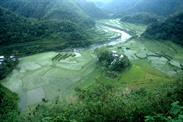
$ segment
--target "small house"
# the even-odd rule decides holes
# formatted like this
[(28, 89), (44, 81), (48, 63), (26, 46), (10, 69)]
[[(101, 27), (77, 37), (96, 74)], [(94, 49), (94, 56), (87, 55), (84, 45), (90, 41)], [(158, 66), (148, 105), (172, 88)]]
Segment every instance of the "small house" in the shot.
[(4, 62), (5, 58), (4, 56), (0, 56), (0, 61), (1, 63)]

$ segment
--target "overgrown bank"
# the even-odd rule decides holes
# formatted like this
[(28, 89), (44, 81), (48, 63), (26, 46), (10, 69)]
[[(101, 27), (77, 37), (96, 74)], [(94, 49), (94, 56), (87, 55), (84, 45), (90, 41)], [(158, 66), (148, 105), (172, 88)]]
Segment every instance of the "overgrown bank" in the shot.
[[(97, 80), (95, 84), (88, 89), (76, 89), (77, 93), (77, 101), (70, 104), (58, 103), (57, 102), (51, 105), (40, 105), (28, 111), (28, 114), (23, 114), (22, 121), (31, 122), (37, 121), (39, 120), (51, 122), (63, 121), (68, 122), (72, 121), (81, 122), (110, 122), (114, 121), (123, 122), (141, 122), (145, 121), (145, 116), (152, 115), (156, 115), (155, 113), (167, 114), (171, 107), (171, 103), (178, 100), (182, 105), (182, 82), (181, 80), (173, 83), (174, 84), (165, 84), (158, 87), (156, 91), (152, 92), (145, 88), (141, 88), (134, 90), (130, 92), (122, 92), (119, 86), (115, 81), (111, 82), (110, 80), (100, 81)], [(151, 121), (146, 117), (146, 122), (154, 122), (156, 121)], [(167, 121), (163, 121), (158, 120), (158, 122), (169, 122)]]

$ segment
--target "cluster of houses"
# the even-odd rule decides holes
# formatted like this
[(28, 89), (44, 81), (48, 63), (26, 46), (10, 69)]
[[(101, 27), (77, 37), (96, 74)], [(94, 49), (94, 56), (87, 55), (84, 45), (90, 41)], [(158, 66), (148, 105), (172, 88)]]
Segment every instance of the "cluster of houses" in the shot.
[(110, 63), (112, 64), (114, 64), (118, 61), (116, 60), (121, 60), (125, 57), (124, 56), (123, 54), (120, 55), (116, 52), (118, 51), (112, 51), (112, 55), (114, 58), (114, 60)]
[(124, 55), (122, 54), (120, 55), (116, 52), (118, 51), (112, 51), (113, 58), (114, 57), (119, 57), (120, 59), (124, 58)]
[(0, 65), (4, 62), (5, 58), (4, 56), (0, 56)]
[(9, 59), (15, 62), (16, 60), (17, 62), (17, 58), (14, 56), (4, 57), (6, 56), (0, 56), (0, 65), (2, 65), (6, 59)]

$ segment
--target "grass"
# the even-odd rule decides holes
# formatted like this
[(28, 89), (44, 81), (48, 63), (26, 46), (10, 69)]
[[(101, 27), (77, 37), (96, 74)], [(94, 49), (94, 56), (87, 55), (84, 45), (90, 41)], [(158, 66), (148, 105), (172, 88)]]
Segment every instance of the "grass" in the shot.
[(96, 59), (95, 59), (90, 51), (84, 51), (86, 52), (81, 52), (81, 56), (79, 57), (73, 57), (71, 56), (65, 59), (63, 59), (64, 63), (57, 61), (59, 62), (54, 62), (53, 63), (52, 58), (59, 54), (55, 52), (42, 53), (31, 56), (29, 56), (21, 59), (21, 60), (18, 66), (9, 77), (7, 77), (2, 84), (11, 90), (19, 94), (21, 102), (21, 104), (24, 100), (24, 104), (20, 106), (23, 108), (26, 106), (36, 104), (43, 101), (42, 100), (42, 99), (53, 100), (59, 97), (60, 99), (64, 99), (70, 95), (74, 90), (77, 86), (77, 82), (79, 82), (82, 78), (87, 77), (87, 75), (94, 71), (95, 67), (95, 63)]
[[(157, 40), (143, 39), (143, 38), (139, 41), (142, 43), (151, 51), (156, 52), (161, 52), (170, 56), (179, 61), (183, 63), (183, 51), (181, 46), (172, 42), (173, 41), (167, 41)], [(158, 45), (160, 46), (157, 46)]]
[[(119, 74), (118, 78), (111, 78), (102, 71), (100, 66), (96, 65), (96, 58), (92, 50), (86, 49), (80, 52), (81, 56), (78, 57), (71, 55), (74, 52), (50, 52), (42, 53), (25, 57), (21, 59), (19, 64), (17, 68), (4, 80), (3, 85), (15, 92), (19, 94), (20, 98), (20, 107), (23, 109), (28, 106), (40, 103), (44, 99), (52, 102), (56, 100), (66, 100), (68, 103), (74, 97), (76, 88), (81, 88), (88, 89), (97, 82), (111, 83), (119, 87), (122, 90), (119, 92), (124, 92), (124, 90), (129, 89), (131, 90), (141, 88), (145, 88), (152, 92), (157, 88), (163, 84), (167, 84), (171, 82), (177, 78), (179, 74), (170, 75), (169, 71), (174, 71), (174, 69), (167, 64), (161, 63), (159, 65), (160, 60), (142, 59), (137, 58), (134, 54), (141, 54), (142, 52), (146, 54), (153, 54), (157, 52), (161, 53), (163, 52), (172, 57), (174, 61), (179, 61), (177, 62), (183, 63), (183, 49), (177, 45), (170, 42), (160, 42), (155, 40), (139, 39), (135, 38), (125, 43), (119, 44), (115, 46), (109, 47), (109, 49), (117, 51), (128, 56), (132, 64), (130, 68)], [(142, 33), (142, 31), (145, 27), (141, 25), (132, 25), (125, 23), (119, 23), (115, 20), (106, 21), (108, 20), (101, 20), (107, 23), (133, 30), (137, 31), (137, 33)], [(105, 38), (108, 38), (115, 35), (114, 33), (105, 32), (105, 30), (99, 30), (99, 36), (104, 34)], [(58, 61), (53, 61), (54, 57), (58, 58)], [(106, 37), (105, 33), (110, 34)], [(100, 40), (101, 37), (95, 37)], [(62, 55), (57, 55), (60, 53)], [(92, 41), (95, 42), (96, 40)]]

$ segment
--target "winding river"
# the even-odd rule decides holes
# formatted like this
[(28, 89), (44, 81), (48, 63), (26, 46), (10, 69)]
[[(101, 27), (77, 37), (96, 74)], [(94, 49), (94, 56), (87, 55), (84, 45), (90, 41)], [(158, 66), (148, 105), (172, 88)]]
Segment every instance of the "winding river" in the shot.
[[(154, 68), (160, 70), (160, 71), (165, 73), (170, 76), (175, 75), (178, 73), (182, 72), (183, 68), (183, 66), (181, 62), (177, 61), (172, 57), (168, 55), (164, 54), (160, 52), (153, 52), (149, 51), (149, 49), (145, 47), (146, 46), (142, 44), (138, 47), (143, 49), (139, 50), (141, 51), (137, 51), (140, 49), (126, 49), (125, 43), (127, 43), (127, 42), (132, 36), (125, 31), (121, 30), (122, 29), (113, 28), (113, 27), (101, 24), (101, 26), (99, 23), (99, 27), (104, 30), (106, 30), (110, 32), (114, 32), (119, 34), (117, 35), (121, 35), (115, 39), (113, 39), (110, 41), (100, 44), (94, 44), (89, 48), (95, 50), (93, 49), (99, 48), (105, 46), (114, 46), (123, 44), (123, 49), (122, 49), (125, 55), (126, 55), (132, 60), (145, 60), (149, 62)], [(159, 46), (158, 44), (157, 46)], [(167, 71), (168, 70), (170, 71)]]
[(124, 43), (129, 40), (132, 36), (126, 32), (125, 32), (121, 30), (120, 30), (110, 27), (104, 25), (100, 25), (98, 26), (104, 30), (106, 30), (117, 33), (121, 36), (117, 36), (116, 38), (112, 39), (109, 41), (102, 43), (98, 44), (94, 44), (90, 46), (90, 49), (94, 49), (93, 50), (97, 48), (99, 48), (105, 46), (114, 46), (120, 43)]
[(93, 55), (93, 51), (97, 48), (105, 46), (109, 46), (112, 50), (116, 50), (126, 55), (132, 61), (139, 60), (147, 62), (155, 68), (169, 75), (177, 75), (177, 73), (181, 72), (183, 68), (182, 64), (173, 58), (167, 55), (165, 55), (160, 52), (153, 52), (148, 49), (144, 44), (139, 42), (134, 39), (131, 39), (132, 36), (125, 31), (115, 28), (110, 27), (103, 25), (98, 26), (105, 31), (117, 33), (118, 36), (108, 41), (102, 43), (94, 44), (87, 48), (75, 49), (82, 53), (77, 53), (77, 57), (73, 58), (69, 63), (65, 62), (59, 63), (53, 63), (51, 59), (59, 53), (57, 52), (49, 52), (35, 55), (27, 57), (24, 57), (19, 65), (20, 67), (14, 70), (12, 74), (8, 77), (4, 83), (6, 87), (20, 95), (20, 101), (19, 106), (23, 111), (27, 106), (42, 102), (43, 99), (46, 98), (50, 100), (53, 100), (59, 96), (63, 97), (67, 97), (67, 92), (70, 93), (71, 89), (83, 78), (87, 77), (89, 73), (91, 73), (95, 69), (94, 65), (96, 64), (96, 59)]

